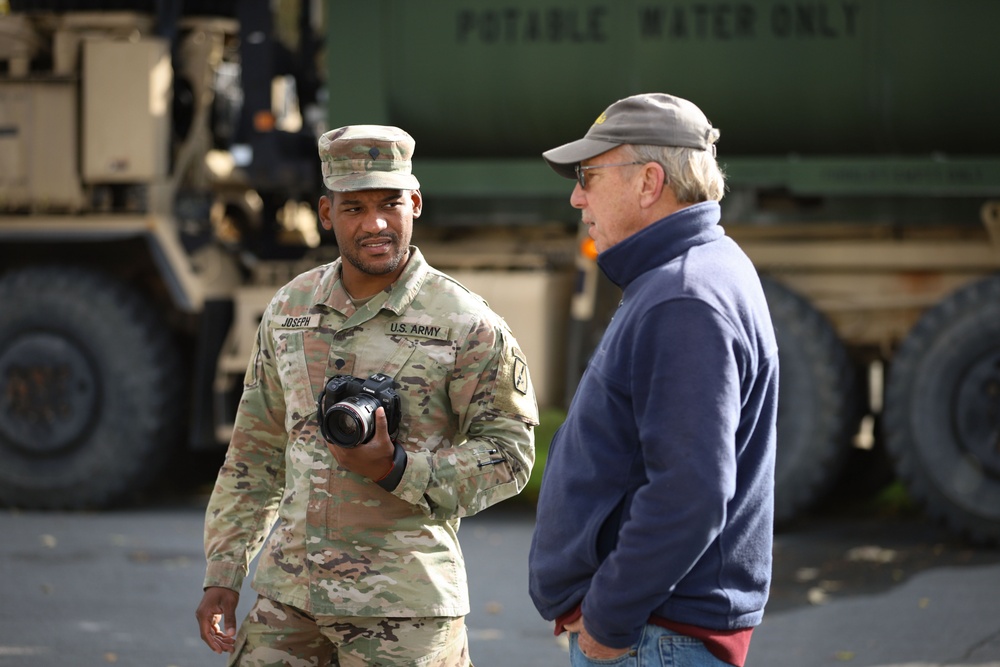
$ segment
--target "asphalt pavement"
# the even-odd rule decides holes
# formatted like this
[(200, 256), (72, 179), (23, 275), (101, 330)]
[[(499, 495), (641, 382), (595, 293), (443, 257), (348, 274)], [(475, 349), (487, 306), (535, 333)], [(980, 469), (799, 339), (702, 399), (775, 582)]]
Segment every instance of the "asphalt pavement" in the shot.
[[(951, 667), (955, 666), (1000, 667), (1000, 550), (969, 546), (913, 514), (889, 517), (839, 513), (813, 515), (776, 538), (773, 594), (763, 623), (755, 633), (747, 667)], [(185, 667), (223, 665), (225, 660), (201, 645), (194, 617), (203, 571), (201, 532), (204, 497), (196, 494), (125, 511), (74, 514), (0, 511), (0, 666), (30, 667), (132, 665), (143, 667)], [(532, 511), (509, 502), (464, 521), (460, 533), (469, 571), (473, 609), (468, 619), (472, 657), (477, 667), (568, 666), (566, 647), (536, 613), (526, 593), (526, 556), (533, 523)], [(239, 611), (244, 614), (253, 596), (247, 584)]]

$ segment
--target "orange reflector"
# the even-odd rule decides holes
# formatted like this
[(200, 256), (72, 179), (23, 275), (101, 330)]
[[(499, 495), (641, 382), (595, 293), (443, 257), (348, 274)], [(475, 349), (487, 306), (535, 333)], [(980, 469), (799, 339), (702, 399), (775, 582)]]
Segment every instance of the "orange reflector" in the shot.
[(588, 237), (581, 242), (580, 249), (582, 256), (590, 260), (596, 260), (598, 253), (594, 239)]
[(261, 111), (254, 114), (253, 123), (255, 130), (259, 132), (269, 132), (273, 130), (275, 126), (275, 119), (272, 113), (268, 111)]

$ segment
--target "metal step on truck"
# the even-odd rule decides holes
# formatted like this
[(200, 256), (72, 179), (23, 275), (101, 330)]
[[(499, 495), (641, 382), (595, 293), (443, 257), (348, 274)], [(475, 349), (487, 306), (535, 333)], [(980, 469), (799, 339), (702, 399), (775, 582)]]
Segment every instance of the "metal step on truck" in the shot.
[(781, 384), (776, 492), (778, 522), (789, 523), (825, 496), (857, 447), (887, 451), (895, 474), (929, 514), (976, 541), (1000, 542), (1000, 132), (1000, 96), (992, 85), (992, 28), (1000, 19), (1000, 5), (964, 0), (762, 0), (755, 2), (543, 2), (523, 0), (203, 2), (51, 0), (9, 3), (0, 25), (0, 504), (34, 508), (102, 507), (122, 503), (155, 479), (171, 449), (225, 446), (259, 314), (276, 288), (299, 271), (337, 256), (332, 241), (317, 230), (314, 204), (321, 193), (314, 139), (323, 130), (357, 122), (399, 125), (417, 138), (416, 165), (427, 203), (414, 237), (431, 261), (481, 293), (508, 319), (525, 348), (543, 407), (563, 407), (618, 298), (580, 242), (578, 214), (568, 204), (570, 188), (540, 160), (541, 151), (580, 136), (605, 106), (632, 93), (659, 90), (694, 100), (722, 132), (718, 153), (728, 176), (722, 223), (753, 259), (765, 283), (780, 344)]

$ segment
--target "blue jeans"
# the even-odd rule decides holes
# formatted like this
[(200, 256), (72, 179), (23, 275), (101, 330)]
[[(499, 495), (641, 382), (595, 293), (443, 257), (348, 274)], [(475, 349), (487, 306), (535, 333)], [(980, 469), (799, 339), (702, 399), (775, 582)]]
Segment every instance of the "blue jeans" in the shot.
[(578, 634), (573, 632), (569, 638), (571, 667), (588, 667), (612, 665), (616, 667), (732, 667), (711, 654), (700, 640), (685, 636), (655, 625), (646, 625), (638, 643), (634, 645), (629, 652), (614, 659), (591, 659), (584, 655), (577, 642)]

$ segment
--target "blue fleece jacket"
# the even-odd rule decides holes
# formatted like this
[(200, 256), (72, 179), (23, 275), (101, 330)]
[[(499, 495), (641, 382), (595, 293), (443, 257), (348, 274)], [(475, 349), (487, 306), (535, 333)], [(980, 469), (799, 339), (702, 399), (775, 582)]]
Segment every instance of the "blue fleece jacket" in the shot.
[(553, 621), (581, 602), (587, 631), (606, 646), (625, 647), (635, 642), (651, 616), (710, 629), (725, 630), (753, 627), (761, 621), (770, 583), (773, 511), (773, 480), (778, 383), (777, 347), (767, 306), (755, 268), (719, 225), (720, 209), (717, 201), (693, 205), (657, 222), (599, 254), (598, 265), (623, 291), (623, 300), (585, 372), (564, 423), (552, 442), (543, 476), (529, 562), (529, 592), (542, 617)]

